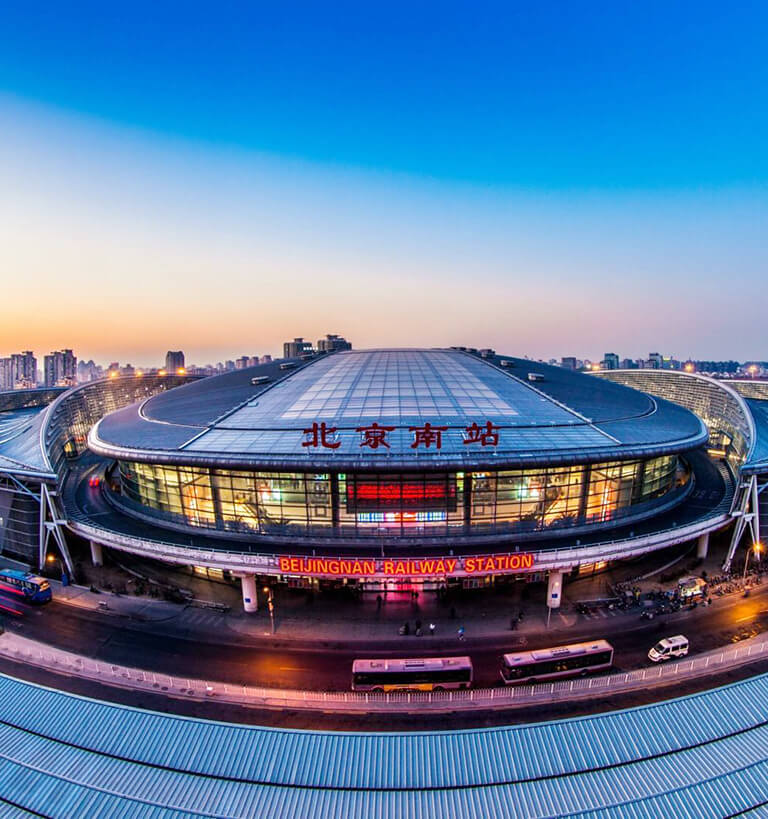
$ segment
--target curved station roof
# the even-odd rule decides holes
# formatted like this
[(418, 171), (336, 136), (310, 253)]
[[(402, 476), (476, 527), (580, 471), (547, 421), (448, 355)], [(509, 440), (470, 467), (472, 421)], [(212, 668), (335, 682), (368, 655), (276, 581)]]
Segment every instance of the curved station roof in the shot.
[(304, 361), (291, 360), (243, 370), (190, 384), (105, 416), (92, 431), (88, 445), (98, 453), (116, 458), (223, 466), (255, 466), (290, 469), (429, 469), (518, 466), (545, 463), (593, 462), (684, 451), (706, 443), (708, 433), (702, 422), (687, 409), (626, 387), (524, 359), (470, 353), (462, 350), (385, 349), (341, 352)]

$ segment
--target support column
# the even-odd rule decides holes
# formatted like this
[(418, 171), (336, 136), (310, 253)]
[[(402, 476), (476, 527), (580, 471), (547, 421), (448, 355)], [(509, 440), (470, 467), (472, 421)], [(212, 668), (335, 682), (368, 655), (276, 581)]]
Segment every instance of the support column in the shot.
[(258, 604), (256, 578), (254, 575), (241, 575), (241, 584), (244, 609), (246, 613), (253, 613), (258, 611)]
[(708, 554), (709, 537), (709, 533), (705, 533), (699, 536), (697, 544), (697, 558), (702, 559), (706, 558)]
[(91, 557), (93, 566), (98, 567), (103, 566), (103, 549), (102, 545), (94, 541), (90, 541), (90, 545)]

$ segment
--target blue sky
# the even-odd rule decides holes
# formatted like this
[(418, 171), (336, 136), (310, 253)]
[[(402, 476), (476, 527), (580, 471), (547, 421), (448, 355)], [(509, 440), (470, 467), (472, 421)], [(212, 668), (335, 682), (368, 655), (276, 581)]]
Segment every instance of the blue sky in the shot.
[[(508, 352), (550, 357), (575, 353), (597, 357), (609, 349), (635, 357), (656, 349), (683, 357), (768, 358), (758, 302), (767, 266), (768, 5), (699, 3), (307, 4), (136, 4), (17, 5), (0, 10), (0, 170), (13, 184), (0, 189), (2, 276), (38, 279), (50, 295), (43, 316), (21, 302), (0, 332), (0, 353), (26, 345), (79, 347), (81, 352), (151, 363), (168, 347), (184, 346), (198, 362), (240, 352), (274, 351), (285, 336), (343, 332), (359, 344), (490, 344)], [(80, 319), (74, 337), (51, 304)], [(179, 308), (172, 317), (160, 308), (170, 298)], [(123, 307), (117, 319), (108, 309), (118, 301)], [(135, 321), (150, 327), (137, 338)]]

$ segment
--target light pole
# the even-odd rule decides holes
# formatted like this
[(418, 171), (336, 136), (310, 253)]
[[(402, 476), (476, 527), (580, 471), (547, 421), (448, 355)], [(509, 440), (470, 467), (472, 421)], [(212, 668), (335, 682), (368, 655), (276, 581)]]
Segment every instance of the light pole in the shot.
[(759, 561), (762, 547), (762, 544), (757, 540), (750, 549), (747, 549), (745, 557), (745, 562), (743, 580), (746, 580), (748, 568), (748, 564), (750, 552), (753, 551), (757, 560)]
[(271, 632), (274, 636), (275, 632), (275, 613), (274, 615), (275, 607), (273, 593), (271, 587), (264, 587), (264, 592), (268, 594), (267, 600), (267, 604), (270, 617), (271, 625)]

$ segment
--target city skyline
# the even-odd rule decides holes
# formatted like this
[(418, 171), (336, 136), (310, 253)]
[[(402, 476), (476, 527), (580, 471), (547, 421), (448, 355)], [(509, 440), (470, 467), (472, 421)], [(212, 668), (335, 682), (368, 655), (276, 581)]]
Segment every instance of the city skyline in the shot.
[[(175, 372), (180, 370), (214, 368), (229, 364), (240, 366), (255, 366), (259, 359), (265, 360), (278, 359), (282, 357), (296, 357), (302, 352), (324, 351), (322, 338), (315, 341), (294, 336), (291, 341), (285, 341), (275, 344), (268, 350), (254, 351), (228, 351), (218, 359), (198, 360), (188, 355), (184, 350), (160, 352), (144, 361), (122, 358), (114, 354), (99, 360), (87, 353), (81, 355), (75, 350), (75, 361), (81, 364), (95, 365), (106, 371), (114, 365), (120, 368), (131, 367), (137, 370)], [(655, 358), (680, 365), (693, 362), (732, 363), (745, 366), (751, 364), (766, 364), (765, 359), (754, 357), (738, 360), (718, 356), (713, 359), (705, 359), (699, 356), (678, 356), (664, 352), (651, 351), (642, 355), (619, 354), (607, 351), (594, 357), (568, 351), (568, 353), (546, 358), (529, 355), (523, 357), (536, 361), (553, 363), (572, 368), (570, 362), (579, 367), (606, 363), (606, 358), (615, 359), (616, 365), (607, 365), (610, 370), (630, 362), (633, 367), (642, 362), (648, 365)], [(33, 355), (37, 362), (39, 376), (44, 374), (44, 365), (48, 359), (61, 356), (63, 351), (52, 350), (45, 355), (35, 350), (29, 350), (24, 353)], [(305, 341), (306, 350), (294, 351), (287, 355), (287, 346), (294, 341)], [(21, 356), (21, 352), (0, 350), (0, 361)], [(398, 346), (388, 345), (368, 348), (354, 345), (357, 351), (376, 349), (398, 349)], [(431, 349), (446, 349), (451, 346), (464, 347), (468, 345), (436, 345)], [(350, 345), (336, 349), (353, 349), (353, 344), (342, 337), (343, 342)], [(63, 348), (64, 353), (73, 353), (72, 349)], [(181, 356), (180, 362), (175, 360), (175, 356)], [(475, 346), (471, 349), (481, 349)]]
[(477, 11), (469, 26), (458, 7), (443, 8), (440, 24), (427, 12), (409, 10), (410, 28), (360, 13), (326, 28), (309, 8), (301, 20), (273, 9), (241, 21), (248, 38), (229, 20), (153, 12), (153, 30), (145, 32), (140, 3), (116, 21), (107, 9), (91, 14), (85, 27), (72, 20), (18, 12), (0, 36), (0, 173), (0, 231), (5, 308), (0, 329), (0, 349), (74, 347), (101, 361), (115, 355), (143, 366), (162, 350), (180, 345), (197, 362), (216, 361), (235, 350), (272, 351), (299, 326), (310, 339), (335, 326), (362, 347), (389, 345), (440, 346), (482, 342), (497, 349), (545, 359), (561, 356), (578, 344), (581, 354), (597, 359), (607, 349), (669, 351), (679, 357), (746, 359), (763, 355), (761, 300), (749, 297), (761, 286), (767, 262), (768, 170), (762, 148), (768, 124), (759, 21), (742, 12), (700, 14), (658, 5), (630, 11), (605, 6), (599, 27), (564, 9), (500, 15)]

